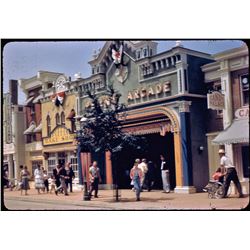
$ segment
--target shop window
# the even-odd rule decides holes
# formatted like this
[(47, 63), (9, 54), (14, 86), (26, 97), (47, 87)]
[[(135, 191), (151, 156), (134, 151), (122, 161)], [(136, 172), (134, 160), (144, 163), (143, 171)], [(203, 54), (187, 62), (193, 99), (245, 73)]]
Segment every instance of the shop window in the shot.
[(56, 125), (59, 125), (60, 123), (60, 118), (58, 113), (56, 113), (55, 119), (56, 121)]
[(249, 105), (249, 74), (245, 74), (240, 76), (240, 81), (242, 96), (242, 105), (244, 106)]
[(61, 114), (61, 124), (64, 125), (65, 125), (65, 115), (63, 111)]
[(40, 165), (42, 168), (42, 161), (32, 161), (32, 169), (31, 178), (34, 178), (34, 172), (38, 165)]
[(47, 123), (47, 136), (49, 136), (51, 132), (51, 120), (49, 114), (46, 119)]
[(249, 146), (242, 146), (242, 155), (243, 171), (243, 177), (245, 178), (249, 178), (249, 173), (250, 169), (249, 162)]
[(56, 154), (54, 153), (49, 153), (48, 156), (48, 174), (49, 178), (53, 173), (53, 170), (56, 166)]
[(76, 155), (72, 152), (70, 155), (70, 161), (73, 172), (74, 170), (75, 178), (78, 178), (78, 168), (77, 159)]

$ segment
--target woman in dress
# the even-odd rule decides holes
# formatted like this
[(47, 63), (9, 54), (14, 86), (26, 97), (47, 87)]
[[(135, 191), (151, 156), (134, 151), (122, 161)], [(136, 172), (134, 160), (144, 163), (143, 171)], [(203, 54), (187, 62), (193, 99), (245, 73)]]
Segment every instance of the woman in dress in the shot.
[(20, 175), (21, 179), (21, 196), (24, 189), (25, 191), (25, 195), (27, 195), (27, 190), (30, 189), (29, 184), (29, 178), (30, 174), (28, 170), (27, 171), (27, 166), (25, 166), (21, 171)]
[(140, 201), (141, 182), (141, 177), (142, 179), (143, 174), (141, 170), (141, 169), (138, 168), (138, 164), (140, 164), (136, 161), (134, 164), (134, 165), (130, 172), (130, 178), (132, 179), (135, 191), (136, 191), (136, 201)]
[(37, 170), (36, 168), (34, 172), (35, 180), (35, 187), (37, 190), (38, 194), (40, 194), (40, 190), (43, 190), (45, 188), (44, 183), (43, 176), (43, 172), (40, 166), (41, 165), (37, 165)]

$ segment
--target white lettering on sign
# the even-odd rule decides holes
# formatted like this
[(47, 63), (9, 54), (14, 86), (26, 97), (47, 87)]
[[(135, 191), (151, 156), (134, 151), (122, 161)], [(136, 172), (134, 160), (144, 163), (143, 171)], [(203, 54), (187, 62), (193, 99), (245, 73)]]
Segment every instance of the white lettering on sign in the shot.
[(235, 116), (237, 119), (241, 119), (248, 118), (249, 116), (249, 107), (243, 107), (245, 108), (240, 108), (235, 111)]
[(159, 83), (154, 86), (144, 87), (140, 89), (136, 89), (128, 92), (128, 96), (127, 97), (128, 101), (133, 101), (131, 100), (143, 98), (147, 96), (149, 97), (152, 96), (158, 95), (162, 93), (167, 93), (171, 91), (170, 84), (170, 82), (168, 81), (161, 84), (162, 83)]
[(218, 91), (215, 91), (210, 94), (207, 94), (207, 99), (208, 109), (216, 110), (220, 110), (224, 109), (224, 95)]

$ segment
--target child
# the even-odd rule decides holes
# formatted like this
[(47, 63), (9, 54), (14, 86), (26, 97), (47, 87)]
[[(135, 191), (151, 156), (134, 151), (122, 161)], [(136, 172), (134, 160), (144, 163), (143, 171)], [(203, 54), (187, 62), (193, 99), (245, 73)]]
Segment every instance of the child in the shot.
[(222, 183), (224, 178), (224, 175), (223, 175), (221, 167), (219, 167), (213, 175), (212, 177), (214, 181), (215, 180), (218, 181)]
[(54, 176), (55, 175), (51, 175), (50, 180), (50, 186), (51, 184), (50, 192), (51, 194), (51, 192), (56, 190), (56, 180)]

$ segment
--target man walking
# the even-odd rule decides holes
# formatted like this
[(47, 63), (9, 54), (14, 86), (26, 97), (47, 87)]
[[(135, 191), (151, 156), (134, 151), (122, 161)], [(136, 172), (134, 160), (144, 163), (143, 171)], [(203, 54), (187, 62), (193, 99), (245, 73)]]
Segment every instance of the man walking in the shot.
[(169, 193), (170, 191), (170, 187), (169, 174), (169, 170), (164, 157), (163, 155), (160, 155), (161, 163), (161, 173), (162, 179), (163, 189), (165, 193)]
[(222, 168), (225, 168), (225, 185), (224, 183), (225, 190), (224, 197), (226, 197), (231, 181), (233, 181), (237, 189), (239, 194), (239, 198), (243, 198), (242, 188), (240, 183), (239, 180), (235, 166), (233, 166), (232, 162), (229, 157), (225, 155), (225, 151), (222, 149), (220, 149), (218, 153), (219, 153), (220, 159), (220, 164)]
[(138, 168), (141, 170), (142, 174), (140, 186), (141, 186), (141, 190), (142, 192), (145, 182), (145, 180), (146, 174), (148, 170), (147, 164), (147, 160), (144, 158), (140, 164), (139, 162)]
[(58, 190), (63, 189), (64, 193), (64, 195), (68, 196), (68, 192), (66, 186), (65, 179), (67, 176), (67, 175), (64, 165), (61, 165), (59, 172), (60, 181), (61, 185), (58, 188), (57, 187), (55, 192), (57, 196), (58, 192)]
[(89, 169), (90, 179), (91, 185), (89, 193), (89, 196), (92, 196), (92, 192), (95, 191), (95, 193), (94, 197), (97, 198), (98, 198), (98, 185), (100, 181), (101, 183), (100, 169), (98, 167), (97, 161), (94, 161), (92, 165)]
[(65, 180), (66, 182), (66, 186), (67, 190), (69, 185), (70, 188), (70, 192), (72, 193), (73, 192), (72, 187), (72, 181), (75, 177), (74, 171), (73, 170), (71, 166), (70, 167), (70, 162), (68, 162), (65, 168), (67, 175), (67, 179)]

